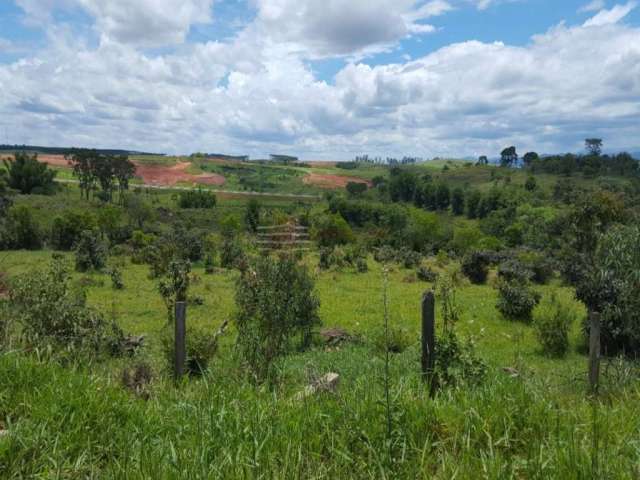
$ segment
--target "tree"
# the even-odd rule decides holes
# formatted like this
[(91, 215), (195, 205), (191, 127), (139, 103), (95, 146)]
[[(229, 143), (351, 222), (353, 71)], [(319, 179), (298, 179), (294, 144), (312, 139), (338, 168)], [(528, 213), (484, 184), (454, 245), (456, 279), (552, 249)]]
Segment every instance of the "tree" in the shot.
[(436, 190), (436, 200), (437, 208), (441, 210), (445, 210), (449, 207), (450, 203), (450, 191), (448, 185), (445, 183), (440, 183)]
[(7, 182), (7, 173), (5, 169), (0, 169), (0, 219), (3, 219), (6, 215), (8, 210), (11, 206), (13, 202), (10, 196), (10, 193)]
[(488, 160), (487, 156), (483, 155), (478, 157), (477, 165), (488, 165)]
[(313, 237), (321, 247), (332, 247), (336, 245), (349, 243), (354, 240), (354, 236), (350, 226), (340, 214), (326, 214), (315, 217), (311, 232)]
[(8, 174), (8, 184), (10, 188), (17, 190), (22, 194), (29, 194), (33, 193), (46, 194), (52, 193), (55, 188), (54, 178), (57, 172), (50, 169), (46, 163), (37, 162), (37, 154), (30, 155), (25, 152), (19, 152), (14, 155), (14, 160), (5, 159), (4, 164)]
[(452, 213), (455, 215), (461, 215), (464, 213), (465, 205), (465, 200), (464, 191), (459, 186), (453, 190), (451, 197), (451, 203)]
[(517, 165), (518, 157), (515, 145), (510, 147), (506, 148), (501, 152), (501, 166), (506, 167), (511, 167)]
[(267, 379), (272, 372), (273, 361), (295, 348), (304, 349), (310, 345), (314, 328), (322, 324), (318, 312), (320, 303), (314, 291), (314, 282), (305, 267), (297, 264), (291, 255), (276, 259), (267, 256), (256, 259), (238, 280), (236, 291), (236, 312), (235, 321), (238, 334), (236, 344), (244, 363), (258, 381)]
[(539, 155), (535, 152), (528, 152), (524, 155), (523, 159), (524, 165), (527, 167), (531, 166), (531, 164), (535, 161), (539, 159)]
[(586, 138), (585, 141), (585, 147), (587, 151), (588, 151), (590, 155), (598, 156), (602, 153), (603, 140), (598, 138)]
[(257, 231), (260, 221), (260, 203), (255, 199), (253, 198), (249, 200), (247, 205), (247, 209), (245, 213), (244, 221), (246, 226), (249, 231), (254, 233)]
[(70, 155), (65, 157), (72, 168), (73, 176), (78, 177), (81, 196), (85, 196), (88, 201), (89, 198), (89, 193), (94, 190), (97, 178), (94, 164), (98, 155), (97, 151), (93, 150), (80, 150)]
[(124, 201), (125, 207), (131, 221), (140, 229), (142, 229), (145, 221), (150, 219), (153, 215), (153, 208), (138, 194), (132, 195), (130, 194), (125, 197)]
[(123, 194), (129, 187), (129, 181), (135, 175), (136, 167), (129, 159), (127, 155), (120, 155), (112, 158), (113, 166), (113, 172), (118, 182), (119, 200), (122, 204), (124, 200)]
[(537, 187), (537, 182), (534, 176), (530, 175), (527, 179), (524, 186), (526, 190), (531, 192), (535, 190)]
[(366, 191), (368, 187), (366, 183), (360, 182), (348, 182), (346, 186), (347, 191), (350, 196), (355, 197), (359, 196), (365, 192), (367, 192)]

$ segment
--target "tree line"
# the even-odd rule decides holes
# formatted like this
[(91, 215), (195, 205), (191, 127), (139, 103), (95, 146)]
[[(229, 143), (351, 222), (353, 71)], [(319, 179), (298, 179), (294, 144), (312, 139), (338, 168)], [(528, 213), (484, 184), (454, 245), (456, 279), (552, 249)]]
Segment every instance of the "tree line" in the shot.
[(119, 201), (123, 202), (123, 192), (129, 189), (129, 181), (134, 177), (136, 169), (134, 164), (130, 161), (127, 155), (110, 155), (101, 153), (96, 150), (81, 150), (65, 156), (72, 168), (74, 177), (78, 178), (81, 195), (89, 199), (89, 194), (99, 189), (98, 197), (104, 201), (109, 202), (113, 201), (113, 191), (119, 191)]

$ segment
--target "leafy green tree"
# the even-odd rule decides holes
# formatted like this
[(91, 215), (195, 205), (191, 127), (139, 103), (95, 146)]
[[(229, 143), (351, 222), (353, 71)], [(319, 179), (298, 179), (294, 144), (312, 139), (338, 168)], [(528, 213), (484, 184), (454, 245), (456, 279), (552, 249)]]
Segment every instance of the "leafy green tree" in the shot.
[(18, 191), (23, 194), (30, 194), (34, 193), (43, 194), (51, 194), (55, 189), (55, 184), (54, 180), (57, 172), (50, 169), (46, 163), (37, 162), (37, 154), (30, 155), (25, 152), (19, 152), (14, 155), (14, 160), (5, 159), (4, 164), (8, 174), (8, 186)]
[(368, 187), (366, 183), (360, 182), (347, 182), (346, 189), (349, 195), (353, 197), (357, 197), (361, 195), (367, 191)]
[(89, 200), (89, 195), (95, 188), (97, 178), (97, 174), (95, 164), (99, 156), (98, 152), (94, 150), (79, 150), (65, 157), (72, 168), (73, 175), (78, 178), (81, 196), (84, 195), (87, 200)]
[(107, 246), (102, 239), (98, 230), (84, 230), (80, 235), (75, 247), (76, 271), (83, 272), (90, 270), (102, 270), (106, 265), (108, 254), (108, 250)]
[(0, 220), (2, 220), (6, 215), (13, 202), (11, 198), (11, 193), (8, 187), (7, 174), (6, 170), (0, 168)]
[(139, 229), (143, 229), (145, 221), (152, 220), (154, 211), (151, 205), (139, 194), (128, 194), (124, 200), (124, 205), (130, 219)]
[(436, 205), (439, 210), (445, 210), (449, 208), (450, 202), (450, 189), (446, 183), (441, 183), (437, 186), (436, 193)]
[(119, 155), (112, 158), (113, 166), (113, 173), (118, 183), (119, 199), (120, 203), (123, 203), (124, 199), (124, 192), (129, 189), (129, 181), (134, 177), (136, 170), (135, 166), (126, 155)]
[(504, 149), (501, 153), (501, 166), (506, 167), (511, 167), (517, 165), (518, 157), (517, 151), (515, 146), (511, 146)]
[(596, 156), (600, 156), (601, 152), (602, 152), (603, 140), (599, 138), (586, 138), (585, 141), (585, 148), (589, 153), (591, 155)]
[(523, 162), (525, 166), (526, 167), (530, 167), (534, 161), (538, 160), (539, 159), (539, 155), (535, 152), (527, 152), (523, 157)]
[(319, 246), (324, 247), (329, 247), (349, 243), (354, 240), (354, 235), (349, 225), (340, 214), (325, 214), (316, 217), (313, 223), (311, 231), (312, 237), (317, 241)]
[(251, 198), (248, 203), (245, 213), (244, 221), (246, 226), (249, 231), (255, 233), (257, 230), (260, 223), (260, 204), (255, 198)]
[(305, 267), (297, 264), (291, 256), (284, 256), (278, 259), (263, 257), (256, 259), (238, 280), (236, 291), (236, 301), (237, 313), (235, 319), (238, 334), (236, 342), (239, 352), (244, 363), (257, 381), (266, 380), (272, 372), (272, 365), (275, 360), (295, 348), (308, 348), (311, 343), (313, 329), (322, 324), (318, 313), (319, 301), (314, 291), (314, 282)]
[(464, 191), (461, 187), (456, 187), (451, 194), (451, 207), (453, 215), (463, 215), (465, 208), (465, 198)]
[(477, 165), (488, 165), (488, 160), (487, 156), (483, 155), (478, 158)]
[(531, 192), (535, 190), (537, 187), (537, 182), (534, 176), (530, 175), (527, 179), (524, 186), (526, 190)]
[(35, 220), (30, 208), (24, 205), (16, 205), (9, 210), (3, 226), (0, 230), (0, 247), (6, 249), (19, 249), (36, 250), (41, 248), (43, 243), (41, 228)]
[(469, 219), (474, 219), (478, 217), (478, 209), (480, 204), (482, 200), (482, 194), (479, 190), (474, 190), (467, 196), (466, 203), (466, 214)]

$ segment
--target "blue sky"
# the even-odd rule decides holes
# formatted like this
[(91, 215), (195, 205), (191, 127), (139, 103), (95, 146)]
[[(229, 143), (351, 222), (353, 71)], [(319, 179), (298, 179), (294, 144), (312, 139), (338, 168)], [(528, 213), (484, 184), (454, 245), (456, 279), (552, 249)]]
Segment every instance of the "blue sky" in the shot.
[(259, 156), (272, 152), (294, 153), (306, 158), (347, 159), (359, 154), (431, 157), (493, 155), (507, 144), (543, 152), (579, 150), (585, 136), (602, 136), (609, 148), (640, 150), (640, 9), (637, 1), (585, 0), (33, 0), (4, 0), (0, 7), (0, 142), (128, 148), (186, 154), (192, 151), (221, 151)]

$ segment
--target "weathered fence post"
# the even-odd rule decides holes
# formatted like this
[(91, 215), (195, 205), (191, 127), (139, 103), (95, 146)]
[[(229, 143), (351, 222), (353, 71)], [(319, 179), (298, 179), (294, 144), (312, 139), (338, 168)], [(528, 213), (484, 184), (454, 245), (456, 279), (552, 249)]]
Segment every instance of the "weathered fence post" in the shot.
[(601, 334), (600, 315), (596, 312), (590, 312), (589, 315), (590, 330), (589, 341), (589, 380), (591, 393), (596, 395), (598, 391), (599, 379), (600, 356), (601, 340), (600, 341)]
[(183, 375), (186, 358), (186, 302), (180, 301), (175, 303), (175, 332), (174, 355), (174, 372), (176, 380), (180, 379)]
[(428, 291), (423, 294), (421, 308), (422, 306), (422, 336), (421, 340), (422, 348), (422, 352), (421, 363), (423, 380), (430, 382), (432, 395), (435, 387), (433, 375), (435, 362), (435, 300), (433, 291)]

